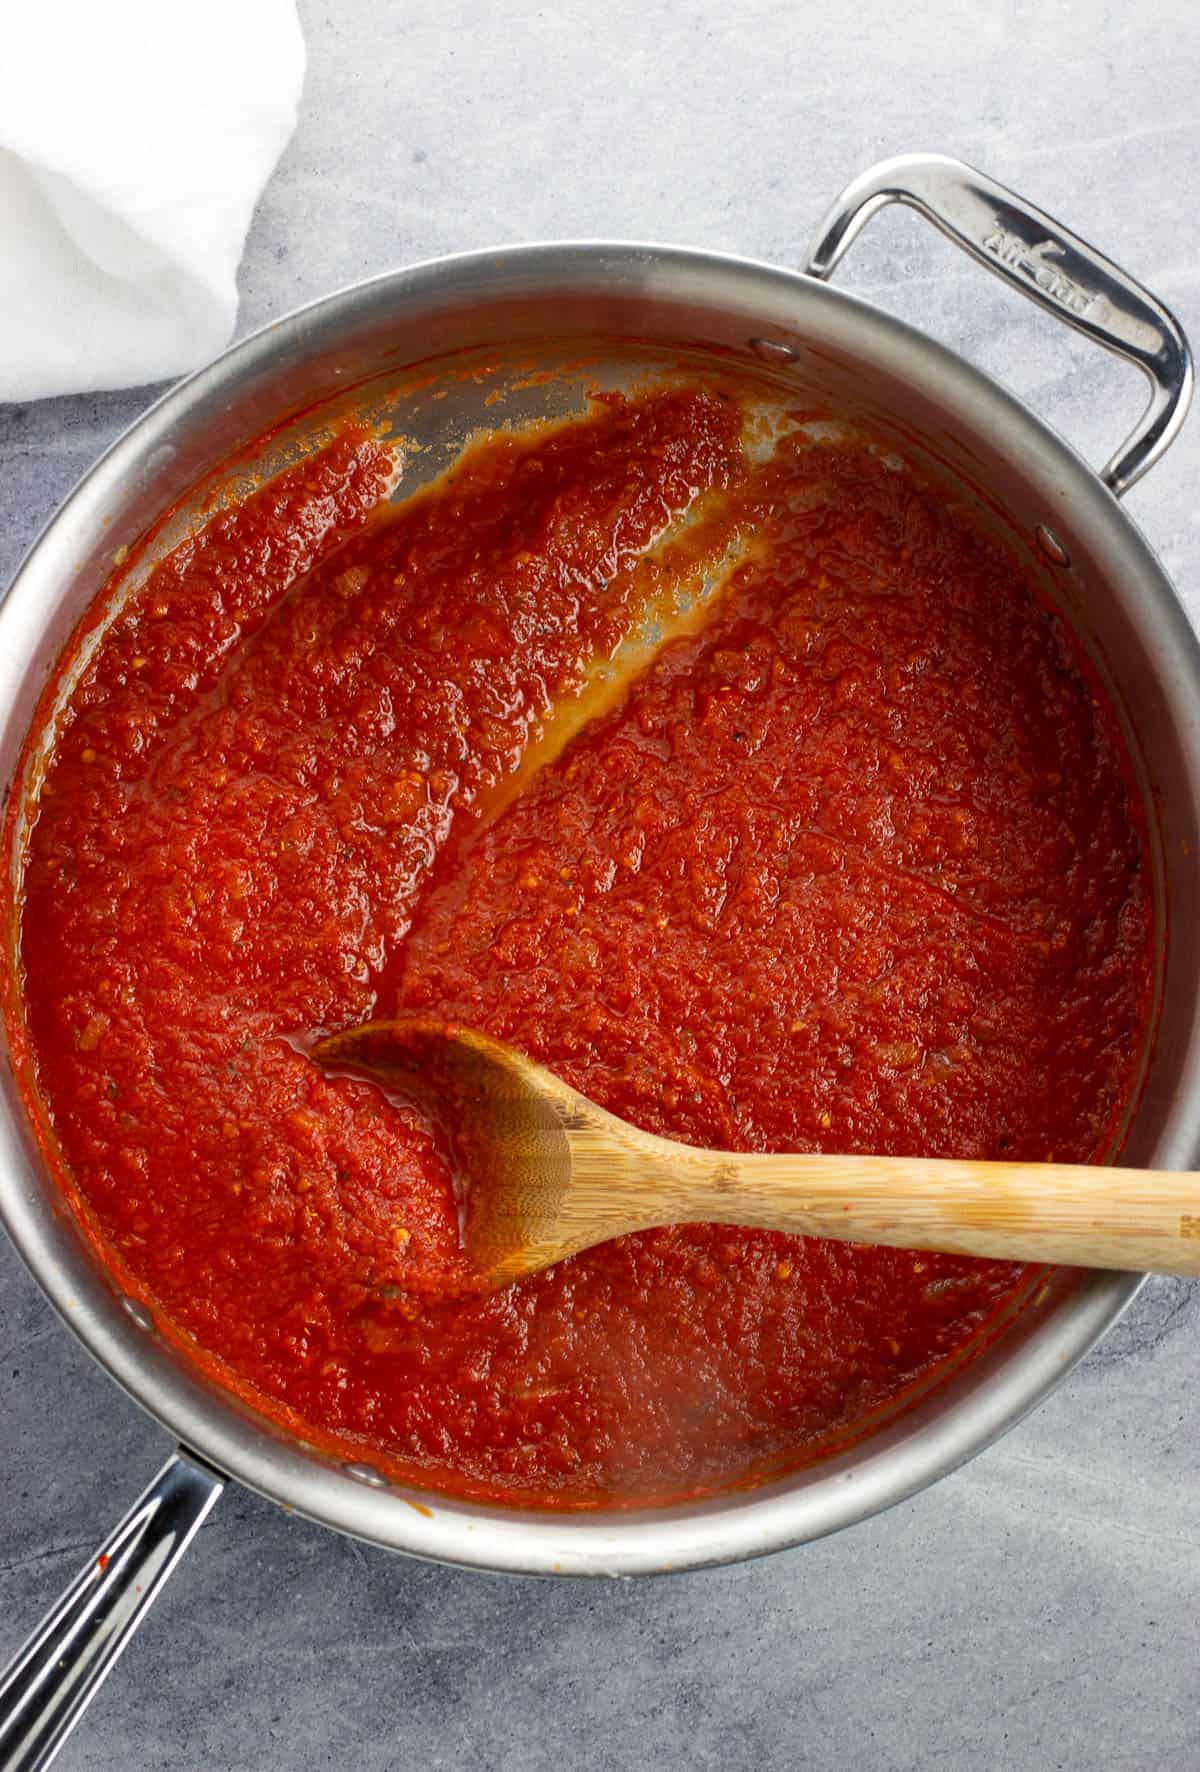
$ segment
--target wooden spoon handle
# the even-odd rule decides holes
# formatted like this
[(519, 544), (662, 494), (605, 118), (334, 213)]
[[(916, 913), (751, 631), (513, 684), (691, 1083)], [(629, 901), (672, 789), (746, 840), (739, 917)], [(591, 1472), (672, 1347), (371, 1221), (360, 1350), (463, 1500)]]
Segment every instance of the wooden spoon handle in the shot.
[(1076, 1165), (967, 1162), (948, 1160), (815, 1155), (734, 1155), (696, 1151), (696, 1163), (671, 1163), (678, 1220), (713, 1220), (850, 1240), (987, 1257), (1062, 1264), (1200, 1275), (1200, 1175)]

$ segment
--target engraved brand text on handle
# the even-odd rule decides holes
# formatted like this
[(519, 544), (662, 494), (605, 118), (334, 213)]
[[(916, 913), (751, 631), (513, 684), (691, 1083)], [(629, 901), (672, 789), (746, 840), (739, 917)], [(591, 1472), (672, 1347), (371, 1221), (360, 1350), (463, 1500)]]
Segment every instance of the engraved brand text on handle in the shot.
[(1102, 305), (1102, 298), (1079, 285), (1050, 260), (1063, 256), (1064, 249), (1054, 241), (1047, 240), (1031, 247), (1020, 237), (1006, 230), (996, 221), (991, 232), (982, 241), (983, 248), (1008, 266), (1021, 270), (1040, 288), (1055, 300), (1075, 314), (1083, 315)]

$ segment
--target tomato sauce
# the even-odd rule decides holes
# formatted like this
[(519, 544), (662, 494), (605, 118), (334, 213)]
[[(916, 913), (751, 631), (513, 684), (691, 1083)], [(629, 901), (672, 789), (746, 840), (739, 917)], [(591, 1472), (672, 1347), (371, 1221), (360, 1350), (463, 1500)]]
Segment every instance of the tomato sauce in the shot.
[[(859, 441), (821, 442), (792, 424), (769, 455), (744, 449), (749, 419), (736, 393), (713, 383), (598, 400), (585, 421), (477, 444), (434, 486), (390, 506), (391, 451), (353, 430), (215, 519), (160, 564), (105, 630), (67, 701), (29, 841), (21, 929), (27, 1033), (62, 1177), (108, 1261), (217, 1378), (310, 1439), (437, 1489), (563, 1508), (642, 1504), (726, 1489), (823, 1455), (960, 1360), (1031, 1282), (1021, 1267), (713, 1227), (670, 1228), (610, 1243), (496, 1295), (482, 1292), (460, 1253), (453, 1189), (427, 1125), (359, 1080), (323, 1076), (297, 1048), (308, 1035), (410, 1010), (448, 1015), (516, 1044), (609, 1108), (651, 1130), (716, 1147), (1087, 1160), (1111, 1147), (1135, 1086), (1152, 996), (1153, 926), (1144, 822), (1114, 716), (1070, 632), (963, 516)], [(626, 685), (596, 670), (641, 636), (640, 668)], [(646, 646), (646, 612), (672, 612), (678, 637)]]

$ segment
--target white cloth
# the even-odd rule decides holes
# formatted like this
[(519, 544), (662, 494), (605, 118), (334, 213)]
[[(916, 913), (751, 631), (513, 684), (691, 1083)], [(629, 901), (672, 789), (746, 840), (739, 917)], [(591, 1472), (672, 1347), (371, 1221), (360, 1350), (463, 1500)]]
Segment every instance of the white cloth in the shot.
[(255, 203), (293, 129), (304, 72), (304, 44), (293, 0), (0, 0), (0, 400), (20, 401), (68, 392), (117, 388), (175, 376), (203, 363), (229, 341), (237, 309), (236, 271)]

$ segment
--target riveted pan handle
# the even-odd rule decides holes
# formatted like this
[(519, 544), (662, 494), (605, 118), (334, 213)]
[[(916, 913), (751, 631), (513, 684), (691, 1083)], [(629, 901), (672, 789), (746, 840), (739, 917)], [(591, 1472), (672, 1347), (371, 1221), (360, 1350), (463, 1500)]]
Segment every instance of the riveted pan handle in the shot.
[(1106, 257), (1023, 198), (958, 160), (934, 154), (913, 154), (883, 161), (849, 184), (821, 226), (806, 269), (810, 275), (826, 280), (866, 223), (881, 207), (894, 202), (911, 206), (995, 274), (1099, 344), (1137, 365), (1151, 381), (1152, 399), (1134, 431), (1102, 471), (1102, 479), (1119, 498), (1145, 473), (1174, 439), (1187, 413), (1193, 386), (1192, 356), (1178, 321), (1158, 299)]
[(41, 1772), (53, 1759), (104, 1681), (222, 1491), (225, 1479), (189, 1454), (173, 1456), (43, 1620), (0, 1678), (0, 1772)]

